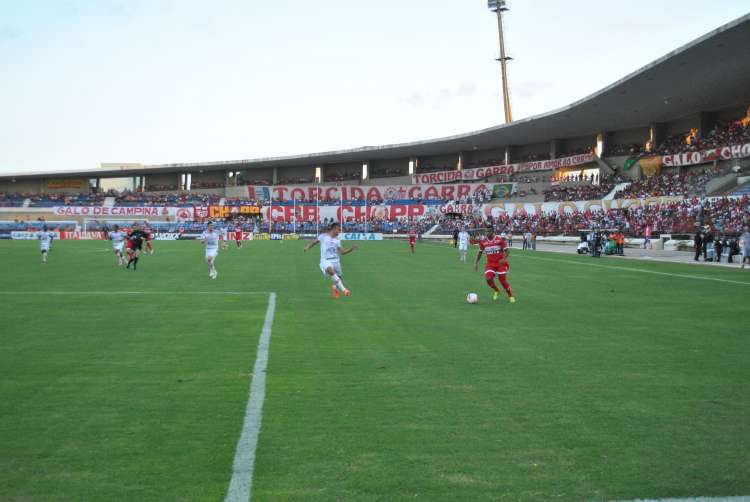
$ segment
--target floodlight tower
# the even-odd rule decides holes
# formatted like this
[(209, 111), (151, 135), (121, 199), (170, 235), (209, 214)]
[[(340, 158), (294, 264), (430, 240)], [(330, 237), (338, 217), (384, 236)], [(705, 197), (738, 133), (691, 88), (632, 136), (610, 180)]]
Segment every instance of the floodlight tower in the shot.
[(495, 12), (497, 16), (499, 34), (500, 58), (496, 59), (501, 63), (502, 86), (504, 110), (505, 114), (505, 122), (508, 123), (512, 122), (512, 115), (507, 74), (507, 62), (514, 58), (506, 56), (504, 40), (503, 17), (503, 13), (509, 11), (506, 0), (488, 0), (488, 8)]

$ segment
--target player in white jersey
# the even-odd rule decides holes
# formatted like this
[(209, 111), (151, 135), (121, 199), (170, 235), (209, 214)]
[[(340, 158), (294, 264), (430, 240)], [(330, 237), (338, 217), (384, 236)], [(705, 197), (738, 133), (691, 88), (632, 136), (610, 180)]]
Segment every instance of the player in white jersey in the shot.
[(35, 235), (40, 242), (40, 247), (42, 259), (43, 264), (47, 262), (48, 254), (50, 250), (51, 243), (54, 237), (53, 233), (48, 231), (47, 227), (48, 226), (44, 225), (42, 230)]
[(119, 229), (119, 225), (115, 225), (113, 231), (108, 234), (108, 239), (112, 241), (114, 253), (117, 259), (117, 264), (122, 267), (125, 264), (123, 254), (123, 250), (125, 242), (127, 238), (127, 234)]
[(466, 262), (467, 255), (470, 236), (469, 235), (465, 228), (462, 228), (458, 235), (458, 246), (460, 257), (460, 261)]
[(321, 254), (320, 269), (332, 282), (332, 294), (334, 298), (339, 298), (341, 292), (346, 296), (350, 296), (350, 291), (344, 286), (340, 261), (340, 256), (348, 254), (358, 249), (356, 244), (349, 248), (344, 248), (339, 238), (340, 230), (340, 223), (332, 223), (327, 232), (322, 234), (303, 249), (305, 253), (319, 243), (321, 247)]
[(200, 240), (203, 241), (205, 248), (205, 258), (209, 268), (209, 278), (216, 279), (218, 275), (215, 265), (215, 261), (219, 251), (219, 246), (222, 239), (222, 233), (213, 229), (213, 223), (209, 223), (205, 232), (201, 235)]

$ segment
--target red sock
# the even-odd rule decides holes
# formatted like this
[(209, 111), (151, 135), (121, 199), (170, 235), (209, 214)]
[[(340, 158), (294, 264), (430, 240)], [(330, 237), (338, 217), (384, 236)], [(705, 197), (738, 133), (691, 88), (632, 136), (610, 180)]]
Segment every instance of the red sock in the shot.
[(410, 245), (411, 254), (414, 254), (414, 245)]
[(499, 289), (496, 284), (495, 281), (494, 277), (489, 277), (491, 278), (486, 278), (486, 281), (490, 288), (499, 293)]
[(506, 276), (502, 275), (498, 277), (501, 284), (507, 293), (509, 297), (512, 297), (512, 290), (510, 285), (507, 281)]

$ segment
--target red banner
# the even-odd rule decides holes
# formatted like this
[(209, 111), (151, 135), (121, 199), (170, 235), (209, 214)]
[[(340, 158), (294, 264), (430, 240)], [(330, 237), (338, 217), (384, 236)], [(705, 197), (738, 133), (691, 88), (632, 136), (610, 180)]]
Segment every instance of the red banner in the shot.
[(662, 162), (664, 166), (681, 166), (694, 165), (712, 162), (716, 160), (726, 160), (750, 157), (750, 143), (745, 144), (729, 146), (696, 152), (689, 152), (680, 154), (668, 155), (662, 157)]
[(322, 221), (327, 218), (337, 221), (357, 221), (366, 219), (370, 220), (377, 219), (393, 221), (403, 218), (411, 219), (420, 218), (431, 212), (438, 210), (439, 206), (430, 206), (418, 204), (401, 205), (397, 204), (384, 205), (354, 206), (345, 205), (341, 206), (319, 206), (307, 204), (294, 206), (264, 206), (261, 213), (266, 221), (283, 221), (291, 224), (296, 219), (297, 223), (309, 221)]
[(528, 172), (557, 169), (565, 167), (572, 167), (595, 162), (596, 156), (592, 152), (555, 159), (514, 164), (467, 169), (460, 171), (446, 171), (412, 175), (412, 183), (448, 183), (456, 181), (475, 181), (501, 175), (511, 175), (517, 172)]
[(313, 201), (317, 199), (328, 200), (337, 200), (342, 198), (346, 200), (374, 200), (433, 199), (460, 199), (475, 195), (478, 191), (491, 190), (493, 185), (479, 183), (475, 184), (427, 185), (397, 185), (375, 186), (346, 185), (342, 186), (327, 185), (263, 186), (248, 186), (248, 197), (255, 200), (263, 200), (259, 195), (265, 191), (269, 193), (273, 201)]

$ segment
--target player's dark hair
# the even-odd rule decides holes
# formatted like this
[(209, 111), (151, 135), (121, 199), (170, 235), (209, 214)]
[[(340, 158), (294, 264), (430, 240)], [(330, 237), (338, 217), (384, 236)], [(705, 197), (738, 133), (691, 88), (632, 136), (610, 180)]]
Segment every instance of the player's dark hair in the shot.
[(340, 227), (340, 224), (338, 222), (334, 222), (329, 225), (329, 230), (332, 230), (338, 227)]

